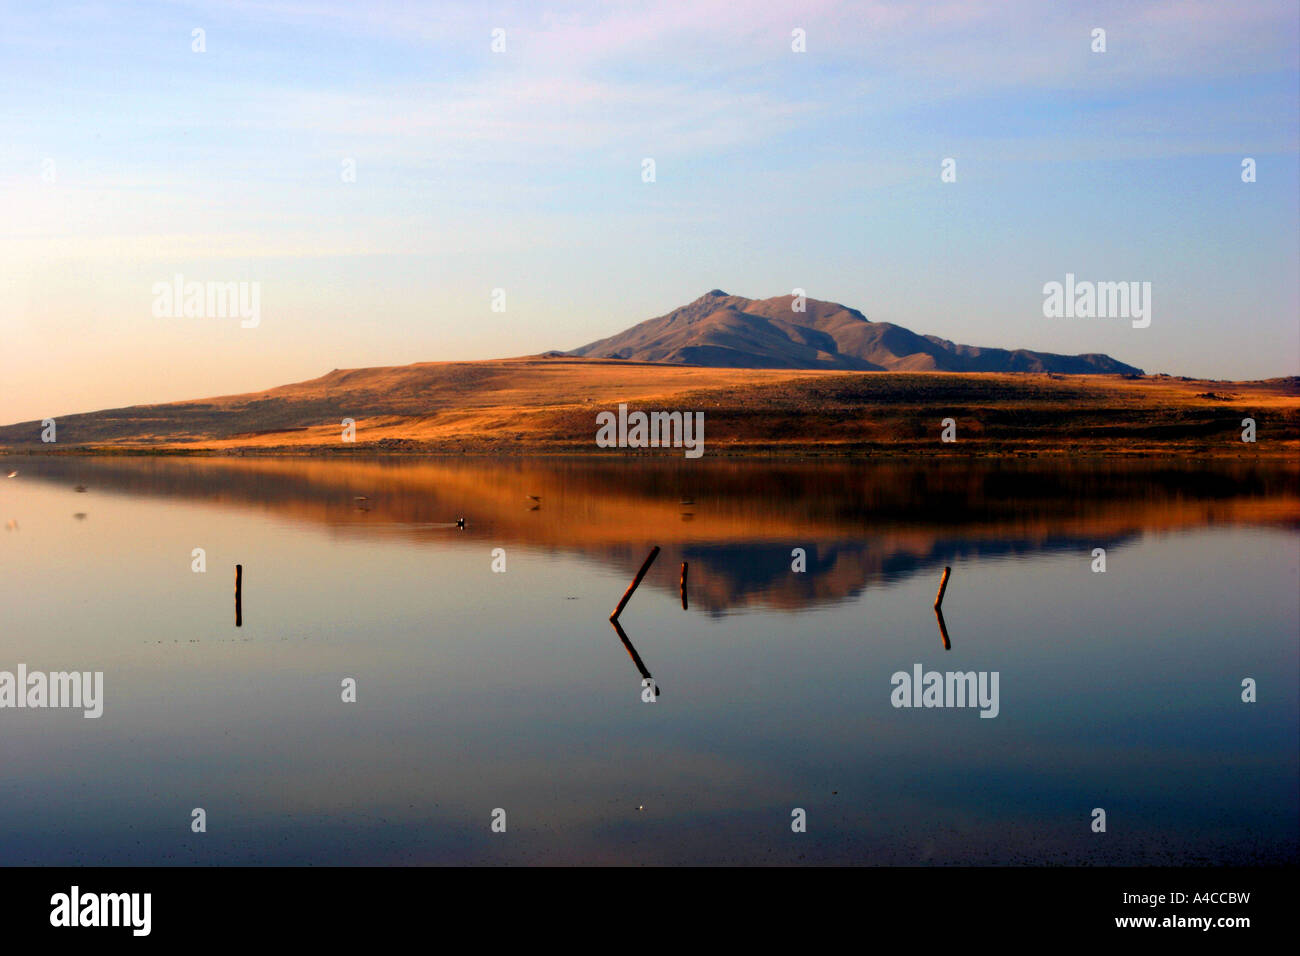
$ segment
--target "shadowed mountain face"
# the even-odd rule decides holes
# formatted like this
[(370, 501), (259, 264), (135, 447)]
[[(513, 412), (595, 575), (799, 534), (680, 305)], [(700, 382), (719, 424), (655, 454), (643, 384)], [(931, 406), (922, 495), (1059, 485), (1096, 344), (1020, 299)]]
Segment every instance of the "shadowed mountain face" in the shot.
[(1020, 349), (1013, 351), (956, 344), (934, 336), (921, 336), (895, 324), (869, 321), (861, 312), (836, 303), (805, 299), (803, 310), (796, 312), (792, 295), (756, 301), (715, 289), (683, 307), (567, 353), (576, 356), (733, 368), (875, 370), (975, 372), (1026, 372), (1072, 374), (1107, 373), (1142, 374), (1141, 370), (1102, 354), (1068, 356)]

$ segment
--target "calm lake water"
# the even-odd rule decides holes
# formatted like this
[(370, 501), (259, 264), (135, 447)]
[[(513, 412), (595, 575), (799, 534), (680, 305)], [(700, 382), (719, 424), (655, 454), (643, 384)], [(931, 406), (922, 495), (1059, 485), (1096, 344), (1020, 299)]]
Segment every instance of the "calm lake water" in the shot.
[[(7, 864), (382, 864), (471, 863), (1234, 864), (1297, 862), (1300, 833), (1297, 581), (1300, 576), (1300, 490), (1295, 468), (1279, 466), (930, 462), (908, 464), (537, 460), (81, 459), (10, 457), (0, 481), (0, 669), (103, 671), (104, 716), (86, 720), (79, 710), (0, 709), (0, 862)], [(981, 719), (978, 708), (894, 708), (892, 674), (922, 670), (998, 672), (998, 716)], [(607, 618), (652, 545), (663, 550), (621, 617), (627, 646)], [(943, 605), (949, 650), (932, 607), (943, 566), (954, 569)], [(235, 564), (243, 569), (242, 626), (234, 626)], [(661, 693), (647, 704), (638, 659)], [(678, 593), (681, 562), (689, 562), (687, 611)], [(206, 810), (207, 832), (191, 832), (193, 808)], [(1258, 702), (1242, 702), (1243, 679), (1256, 680)], [(1106, 810), (1106, 833), (1092, 833), (1093, 808)], [(356, 703), (342, 701), (343, 679), (356, 679)], [(806, 811), (806, 833), (791, 832), (794, 809)], [(1093, 572), (1093, 549), (1105, 548), (1106, 573)], [(506, 833), (491, 831), (494, 809), (506, 811)], [(195, 548), (205, 550), (206, 572), (193, 571)]]

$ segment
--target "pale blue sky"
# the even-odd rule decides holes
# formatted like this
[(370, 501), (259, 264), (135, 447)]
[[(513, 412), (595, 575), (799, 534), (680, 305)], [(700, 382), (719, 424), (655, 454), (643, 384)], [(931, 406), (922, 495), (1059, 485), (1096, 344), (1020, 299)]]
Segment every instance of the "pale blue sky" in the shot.
[[(0, 14), (0, 422), (106, 407), (246, 391), (316, 376), (333, 368), (514, 355), (574, 347), (675, 307), (715, 287), (757, 298), (798, 288), (922, 332), (976, 345), (1109, 354), (1148, 370), (1236, 379), (1300, 373), (1300, 16), (1296, 2), (776, 2), (769, 0), (648, 4), (302, 3), (1, 5)], [(1042, 285), (1070, 271), (1082, 279), (1151, 281), (1154, 318), (1146, 330), (1119, 319), (1044, 319)], [(232, 319), (158, 319), (151, 312), (151, 287), (179, 272), (194, 280), (261, 282), (262, 322), (253, 330)], [(1240, 161), (1256, 158), (1258, 182), (1241, 183)], [(1090, 52), (1092, 28), (1107, 30), (1107, 53)], [(957, 183), (939, 181), (944, 157), (957, 159)], [(657, 182), (641, 182), (642, 158), (656, 159)], [(791, 52), (794, 28), (807, 30), (807, 53)], [(492, 29), (506, 30), (506, 53), (490, 51)], [(506, 313), (489, 310), (495, 287), (506, 289)], [(206, 30), (206, 53), (192, 53), (192, 29)], [(356, 160), (357, 182), (341, 181), (343, 159)]]

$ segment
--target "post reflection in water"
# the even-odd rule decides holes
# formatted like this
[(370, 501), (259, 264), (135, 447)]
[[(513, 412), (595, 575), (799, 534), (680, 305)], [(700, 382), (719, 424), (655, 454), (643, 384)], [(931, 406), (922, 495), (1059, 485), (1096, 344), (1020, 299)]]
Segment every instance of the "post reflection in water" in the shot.
[(951, 650), (951, 645), (943, 613), (940, 607), (935, 607), (934, 610), (942, 643), (945, 650)]
[(611, 618), (610, 623), (614, 629), (644, 681), (650, 681), (653, 689), (653, 693), (656, 698), (660, 696), (660, 690), (620, 623), (617, 619)]

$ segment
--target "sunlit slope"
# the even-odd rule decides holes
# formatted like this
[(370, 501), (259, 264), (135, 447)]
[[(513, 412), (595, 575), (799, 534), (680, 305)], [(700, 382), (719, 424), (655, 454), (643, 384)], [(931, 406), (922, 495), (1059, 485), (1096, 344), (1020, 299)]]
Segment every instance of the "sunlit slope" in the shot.
[[(374, 447), (445, 452), (594, 452), (595, 414), (625, 402), (635, 409), (704, 411), (708, 453), (770, 450), (844, 452), (905, 449), (953, 453), (1071, 450), (1169, 450), (1232, 455), (1293, 453), (1300, 441), (1300, 386), (1295, 378), (1246, 383), (1208, 382), (1152, 376), (724, 369), (553, 356), (490, 361), (416, 364), (407, 366), (333, 371), (317, 379), (256, 393), (71, 415), (57, 419), (57, 445), (42, 445), (39, 421), (0, 427), (0, 445), (52, 452), (75, 447), (356, 451)], [(1245, 416), (1257, 420), (1258, 443), (1243, 448), (1240, 423)], [(957, 443), (938, 441), (943, 418), (957, 422)], [(342, 442), (342, 420), (356, 421), (356, 443)]]

